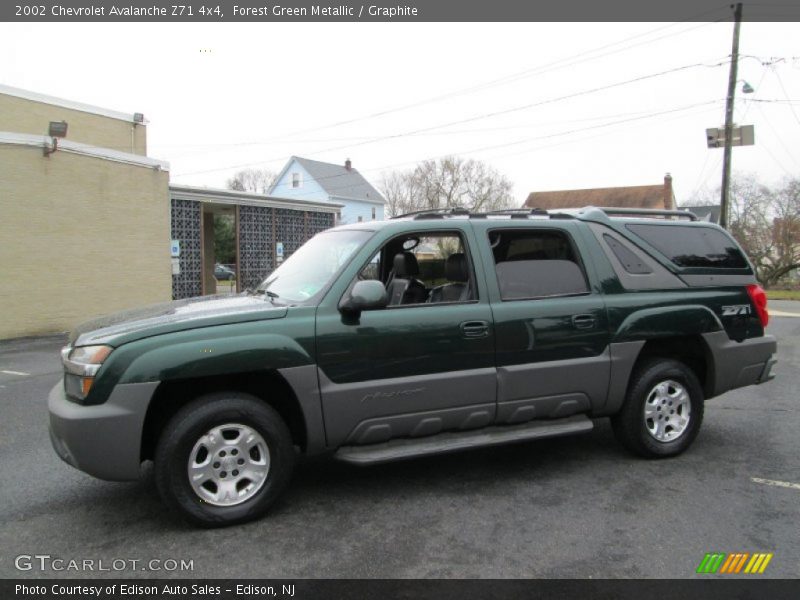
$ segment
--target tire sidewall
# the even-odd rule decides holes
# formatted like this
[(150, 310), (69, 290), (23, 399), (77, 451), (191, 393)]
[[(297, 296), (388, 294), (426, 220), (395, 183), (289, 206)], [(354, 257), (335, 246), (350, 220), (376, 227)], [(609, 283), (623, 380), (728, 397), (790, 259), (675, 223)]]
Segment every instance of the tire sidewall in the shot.
[[(215, 393), (199, 398), (180, 410), (173, 418), (162, 434), (157, 447), (155, 466), (156, 483), (163, 500), (173, 509), (178, 511), (192, 523), (209, 527), (222, 526), (245, 522), (261, 516), (275, 501), (287, 485), (294, 465), (294, 452), (289, 431), (276, 411), (257, 398), (242, 393)], [(255, 495), (242, 503), (234, 506), (214, 506), (203, 499), (191, 488), (187, 468), (192, 450), (199, 439), (213, 427), (228, 423), (236, 423), (252, 427), (263, 437), (270, 453), (270, 465), (267, 479)]]

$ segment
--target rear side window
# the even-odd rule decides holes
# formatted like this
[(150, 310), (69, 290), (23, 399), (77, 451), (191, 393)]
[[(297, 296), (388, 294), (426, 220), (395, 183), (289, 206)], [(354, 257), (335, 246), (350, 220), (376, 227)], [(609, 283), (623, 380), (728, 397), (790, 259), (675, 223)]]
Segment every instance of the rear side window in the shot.
[(603, 237), (608, 246), (628, 273), (641, 275), (652, 273), (652, 270), (635, 254), (614, 238), (606, 234)]
[(588, 293), (588, 286), (584, 273), (570, 240), (564, 232), (549, 230), (494, 230), (489, 233), (489, 241), (492, 248), (501, 296), (502, 300), (517, 300)]
[(709, 227), (696, 227), (672, 225), (627, 224), (626, 228), (647, 242), (667, 257), (675, 264), (681, 267), (698, 267), (728, 269), (741, 269), (748, 268), (747, 261), (735, 242), (726, 234), (720, 230)]

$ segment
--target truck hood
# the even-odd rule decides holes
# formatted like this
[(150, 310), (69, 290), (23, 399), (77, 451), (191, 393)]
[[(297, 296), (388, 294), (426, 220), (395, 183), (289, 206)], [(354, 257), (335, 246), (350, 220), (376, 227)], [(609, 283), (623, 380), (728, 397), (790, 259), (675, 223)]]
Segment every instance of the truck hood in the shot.
[(207, 296), (162, 303), (115, 313), (85, 322), (78, 326), (71, 332), (69, 343), (75, 346), (101, 344), (115, 346), (146, 337), (195, 328), (239, 322), (281, 318), (287, 314), (287, 308), (283, 306), (275, 306), (263, 295), (242, 295), (232, 296)]

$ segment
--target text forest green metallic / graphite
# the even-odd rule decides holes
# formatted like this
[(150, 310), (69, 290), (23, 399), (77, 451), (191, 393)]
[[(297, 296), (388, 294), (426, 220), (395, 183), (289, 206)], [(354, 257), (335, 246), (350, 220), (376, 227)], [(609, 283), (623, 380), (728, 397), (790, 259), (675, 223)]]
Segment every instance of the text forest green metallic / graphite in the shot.
[[(171, 409), (156, 403), (181, 403), (180, 389), (199, 390), (222, 381), (236, 390), (236, 382), (260, 374), (291, 392), (277, 396), (268, 386), (257, 395), (279, 411), (302, 415), (295, 443), (307, 455), (336, 451), (344, 461), (369, 462), (591, 429), (589, 418), (616, 414), (622, 406), (636, 365), (647, 356), (685, 357), (701, 382), (706, 397), (770, 379), (777, 343), (765, 333), (747, 286), (756, 283), (751, 266), (726, 269), (679, 266), (626, 226), (657, 221), (651, 218), (611, 218), (599, 209), (585, 209), (573, 215), (512, 217), (427, 216), (343, 226), (318, 235), (323, 241), (347, 234), (356, 247), (323, 285), (299, 301), (274, 298), (267, 293), (192, 299), (135, 310), (81, 325), (71, 336), (70, 347), (107, 346), (114, 348), (96, 372), (90, 392), (80, 401), (68, 396), (62, 383), (52, 390), (49, 400), (52, 444), (60, 456), (70, 464), (100, 478), (115, 480), (137, 479), (142, 460), (150, 457), (145, 441), (160, 433), (150, 430), (153, 412), (169, 413)], [(448, 234), (460, 238), (469, 274), (470, 298), (461, 302), (401, 304), (353, 313), (341, 309), (365, 265), (399, 239)], [(568, 241), (587, 286), (583, 292), (541, 297), (504, 299), (492, 243), (507, 231), (554, 233)], [(723, 231), (710, 224), (658, 218), (658, 227), (702, 228)], [(610, 247), (625, 246), (639, 262), (635, 273)]]

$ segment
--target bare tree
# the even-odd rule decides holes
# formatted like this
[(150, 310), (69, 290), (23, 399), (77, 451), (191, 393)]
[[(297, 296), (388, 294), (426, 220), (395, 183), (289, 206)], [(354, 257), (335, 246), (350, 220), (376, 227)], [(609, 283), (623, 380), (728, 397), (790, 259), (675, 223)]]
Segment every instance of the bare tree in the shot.
[(773, 198), (770, 190), (755, 177), (750, 175), (738, 175), (731, 182), (729, 196), (729, 220), (728, 229), (745, 251), (756, 269), (757, 279), (767, 286), (765, 279), (765, 268), (774, 252), (771, 227)]
[(263, 194), (266, 194), (277, 176), (274, 172), (268, 169), (261, 169), (249, 168), (236, 172), (227, 182), (227, 187), (232, 190)]
[(510, 180), (483, 162), (454, 156), (450, 156), (435, 160), (422, 161), (412, 170), (384, 174), (380, 188), (387, 201), (387, 212), (392, 216), (418, 210), (449, 208), (464, 208), (474, 212), (494, 210), (510, 207), (513, 203), (511, 193), (512, 185)]
[(417, 193), (413, 181), (409, 176), (409, 172), (392, 171), (383, 174), (379, 184), (380, 190), (386, 200), (386, 211), (388, 216), (395, 216), (419, 210), (422, 205), (422, 200)]
[(771, 234), (772, 240), (773, 253), (762, 262), (763, 283), (768, 286), (774, 285), (787, 275), (800, 267), (800, 179), (789, 179), (783, 181), (773, 195), (772, 210), (773, 217)]
[[(756, 175), (736, 175), (731, 182), (729, 213), (729, 230), (747, 253), (756, 270), (756, 275), (760, 283), (766, 287), (774, 286), (794, 270), (800, 268), (800, 179), (786, 179), (773, 189), (760, 182)], [(692, 198), (691, 204), (699, 205), (708, 204), (714, 192)]]

